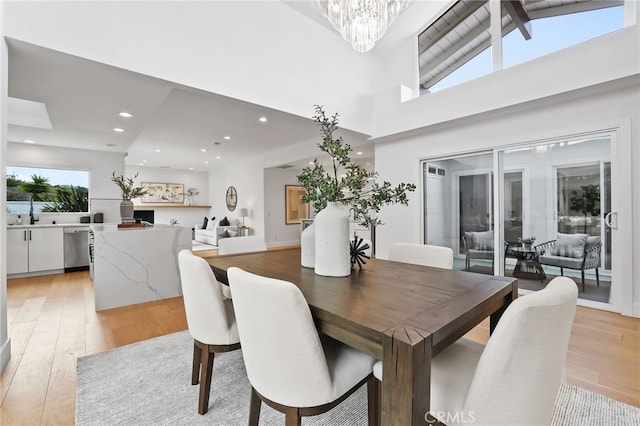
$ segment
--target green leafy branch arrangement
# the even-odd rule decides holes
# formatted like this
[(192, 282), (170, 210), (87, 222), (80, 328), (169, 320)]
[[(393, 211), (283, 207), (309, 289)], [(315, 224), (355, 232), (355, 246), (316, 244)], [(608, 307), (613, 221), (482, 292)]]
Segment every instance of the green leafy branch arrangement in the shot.
[(297, 178), (307, 192), (301, 201), (311, 203), (316, 212), (325, 208), (328, 202), (338, 202), (350, 207), (355, 220), (361, 224), (366, 226), (382, 224), (377, 215), (382, 206), (394, 204), (408, 205), (407, 192), (413, 192), (417, 187), (413, 184), (401, 183), (393, 187), (390, 182), (385, 181), (380, 185), (376, 180), (379, 174), (374, 171), (369, 171), (351, 162), (350, 155), (352, 151), (352, 147), (344, 141), (342, 137), (334, 137), (334, 133), (338, 128), (338, 113), (328, 118), (322, 106), (315, 105), (315, 114), (312, 118), (318, 124), (323, 139), (318, 145), (321, 151), (326, 153), (332, 158), (332, 168), (329, 172), (315, 158), (313, 166), (305, 167), (302, 172)]
[(122, 175), (116, 176), (114, 171), (111, 179), (120, 189), (122, 193), (122, 200), (130, 200), (133, 198), (139, 197), (149, 192), (141, 187), (134, 187), (134, 179), (138, 176), (137, 172), (133, 178), (126, 178)]

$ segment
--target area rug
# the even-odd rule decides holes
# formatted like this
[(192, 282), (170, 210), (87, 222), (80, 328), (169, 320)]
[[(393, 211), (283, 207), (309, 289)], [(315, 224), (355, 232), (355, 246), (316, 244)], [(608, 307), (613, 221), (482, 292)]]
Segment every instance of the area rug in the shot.
[[(95, 355), (79, 358), (77, 365), (76, 425), (199, 425), (210, 424), (231, 426), (247, 424), (248, 416), (250, 388), (240, 350), (216, 355), (208, 414), (200, 416), (197, 412), (198, 387), (190, 384), (192, 353), (192, 338), (185, 331), (140, 342)], [(556, 426), (609, 425), (629, 426), (640, 424), (640, 409), (571, 385), (563, 384), (556, 400), (556, 407), (552, 424)], [(319, 416), (303, 418), (303, 425), (367, 425), (366, 391), (363, 387), (334, 410)], [(263, 404), (260, 419), (260, 425), (284, 425), (284, 415)]]

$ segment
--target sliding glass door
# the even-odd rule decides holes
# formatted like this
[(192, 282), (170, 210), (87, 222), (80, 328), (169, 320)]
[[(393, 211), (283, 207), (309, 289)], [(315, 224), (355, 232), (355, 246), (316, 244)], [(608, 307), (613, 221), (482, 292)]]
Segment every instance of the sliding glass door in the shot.
[[(493, 273), (493, 233), (494, 225), (493, 202), (493, 154), (489, 153), (423, 162), (423, 185), (425, 205), (424, 228), (425, 232), (424, 241), (430, 244), (451, 247), (455, 254), (454, 269), (470, 269), (478, 272)], [(469, 257), (470, 250), (473, 261)]]
[(535, 291), (545, 287), (550, 280), (559, 275), (568, 276), (576, 282), (581, 300), (601, 304), (610, 304), (616, 284), (617, 269), (623, 267), (616, 259), (616, 222), (615, 193), (615, 162), (611, 162), (615, 133), (560, 139), (542, 144), (536, 143), (471, 155), (425, 160), (423, 164), (424, 243), (451, 247), (455, 252), (454, 268), (473, 272), (518, 277), (520, 289)]

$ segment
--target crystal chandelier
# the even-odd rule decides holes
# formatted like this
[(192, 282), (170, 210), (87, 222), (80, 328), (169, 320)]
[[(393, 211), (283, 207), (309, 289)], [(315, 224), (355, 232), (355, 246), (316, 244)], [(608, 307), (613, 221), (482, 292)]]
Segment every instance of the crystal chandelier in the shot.
[(403, 11), (411, 5), (414, 0), (310, 0), (314, 7), (326, 18), (342, 36), (346, 40), (351, 43), (355, 51), (365, 52), (373, 48), (375, 42), (383, 36), (389, 27)]

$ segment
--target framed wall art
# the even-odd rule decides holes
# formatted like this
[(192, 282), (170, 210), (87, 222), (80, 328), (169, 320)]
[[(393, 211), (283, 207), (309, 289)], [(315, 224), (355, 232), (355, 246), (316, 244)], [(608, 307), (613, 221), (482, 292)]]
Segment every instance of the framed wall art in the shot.
[(147, 193), (141, 197), (141, 203), (184, 203), (184, 184), (168, 183), (142, 182), (141, 184), (143, 189), (147, 190)]
[(308, 203), (303, 203), (302, 198), (306, 193), (304, 186), (294, 185), (285, 185), (285, 224), (300, 224), (301, 220), (309, 217), (309, 207)]

